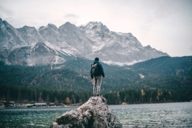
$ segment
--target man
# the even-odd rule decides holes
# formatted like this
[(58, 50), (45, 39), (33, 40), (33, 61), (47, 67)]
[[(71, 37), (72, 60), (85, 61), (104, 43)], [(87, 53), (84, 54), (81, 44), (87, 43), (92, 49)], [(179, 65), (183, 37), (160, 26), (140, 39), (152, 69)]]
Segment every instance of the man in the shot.
[(93, 95), (95, 96), (99, 96), (100, 94), (101, 86), (102, 82), (102, 78), (105, 77), (104, 71), (102, 66), (100, 62), (99, 63), (99, 59), (100, 58), (96, 57), (93, 64), (91, 66), (91, 70), (90, 72), (92, 80), (93, 88)]

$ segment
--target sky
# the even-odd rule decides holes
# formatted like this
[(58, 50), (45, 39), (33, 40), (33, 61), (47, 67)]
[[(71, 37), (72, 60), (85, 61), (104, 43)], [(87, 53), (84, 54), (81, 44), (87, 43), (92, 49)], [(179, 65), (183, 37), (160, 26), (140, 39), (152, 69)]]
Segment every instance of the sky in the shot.
[(4, 20), (6, 20), (15, 27), (19, 28), (25, 25), (31, 26), (35, 26), (37, 29), (41, 26), (45, 26), (49, 23), (55, 24), (57, 26), (61, 25), (68, 21), (78, 26), (86, 24), (91, 21), (99, 21), (108, 27), (111, 31), (127, 33), (131, 32), (144, 46), (149, 45), (152, 47), (167, 53), (171, 56), (185, 56), (192, 55), (192, 0), (0, 0), (0, 17)]

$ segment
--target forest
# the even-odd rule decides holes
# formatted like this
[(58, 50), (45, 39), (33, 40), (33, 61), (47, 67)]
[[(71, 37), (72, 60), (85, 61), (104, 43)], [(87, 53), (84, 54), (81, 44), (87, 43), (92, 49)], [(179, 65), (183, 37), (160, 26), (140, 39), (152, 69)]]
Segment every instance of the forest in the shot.
[[(109, 104), (123, 104), (121, 103), (129, 104), (148, 103), (171, 102), (177, 102), (192, 101), (192, 57), (190, 56), (188, 57), (163, 57), (135, 64), (136, 65), (122, 67), (103, 64), (105, 71), (106, 76), (103, 82), (102, 87), (102, 95), (106, 98)], [(68, 61), (61, 65), (54, 65), (53, 69), (50, 65), (40, 66), (31, 66), (33, 67), (14, 65), (7, 65), (0, 61), (0, 102), (5, 102), (14, 101), (20, 103), (47, 102), (47, 103), (52, 102), (56, 104), (73, 104), (82, 103), (86, 101), (92, 94), (92, 86), (90, 78), (89, 71), (91, 61), (86, 60), (78, 58), (74, 60)]]
[[(86, 101), (92, 94), (90, 91), (88, 92), (61, 91), (57, 90), (42, 89), (33, 87), (33, 88), (20, 87), (16, 87), (0, 86), (0, 93), (1, 101), (5, 100), (5, 101), (9, 102), (10, 101), (14, 101), (18, 103), (25, 103), (44, 102), (48, 103), (51, 102), (57, 104), (80, 104)], [(192, 98), (191, 89), (184, 89), (178, 88), (172, 89), (150, 88), (143, 88), (139, 89), (126, 89), (118, 91), (113, 91), (100, 94), (103, 96), (107, 99), (109, 105), (110, 104), (123, 104), (121, 103), (129, 104), (150, 103), (177, 102), (181, 102), (190, 101)]]

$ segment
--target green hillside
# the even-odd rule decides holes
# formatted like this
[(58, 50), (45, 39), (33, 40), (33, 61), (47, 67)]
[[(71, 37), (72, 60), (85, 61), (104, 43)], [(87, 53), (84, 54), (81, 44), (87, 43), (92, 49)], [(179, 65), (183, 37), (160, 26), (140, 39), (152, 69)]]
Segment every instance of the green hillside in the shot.
[[(122, 67), (103, 64), (106, 76), (103, 82), (102, 90), (102, 94), (108, 99), (109, 103), (114, 104), (118, 104), (122, 102), (136, 103), (147, 102), (158, 102), (181, 101), (187, 101), (192, 100), (192, 57), (163, 57), (154, 59), (136, 64), (135, 65)], [(75, 58), (64, 63), (60, 65), (35, 66), (31, 67), (12, 65), (6, 65), (1, 62), (0, 65), (0, 98), (4, 99), (21, 101), (25, 100), (34, 101), (38, 101), (40, 96), (40, 100), (49, 101), (55, 101), (63, 102), (68, 96), (73, 104), (81, 101), (85, 101), (91, 94), (92, 89), (91, 80), (89, 74), (90, 66), (92, 61), (80, 58)]]

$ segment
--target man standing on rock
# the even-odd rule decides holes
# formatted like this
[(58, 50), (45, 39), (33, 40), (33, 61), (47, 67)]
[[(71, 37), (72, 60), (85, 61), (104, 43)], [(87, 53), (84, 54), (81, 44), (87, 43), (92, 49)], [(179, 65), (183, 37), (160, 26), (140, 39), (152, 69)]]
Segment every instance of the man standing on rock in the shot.
[(91, 66), (91, 70), (90, 72), (92, 80), (93, 88), (93, 95), (95, 96), (99, 96), (100, 94), (101, 86), (103, 77), (105, 77), (104, 71), (102, 66), (100, 62), (99, 63), (99, 59), (100, 58), (96, 57), (93, 64)]

